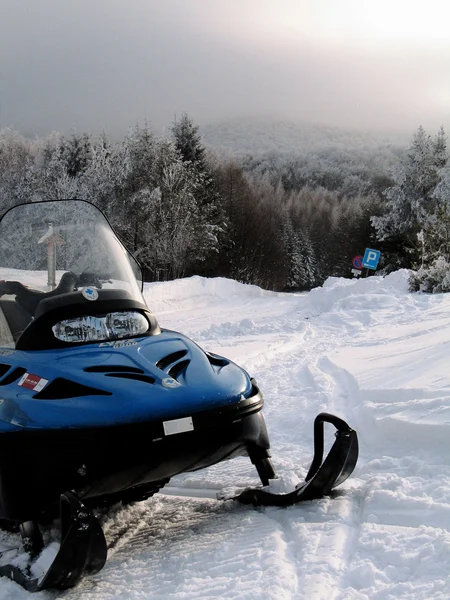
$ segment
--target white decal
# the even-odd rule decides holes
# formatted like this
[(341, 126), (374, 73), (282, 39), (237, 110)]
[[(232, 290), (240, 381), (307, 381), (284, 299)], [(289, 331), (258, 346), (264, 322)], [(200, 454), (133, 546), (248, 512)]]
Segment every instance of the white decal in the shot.
[(84, 298), (88, 300), (93, 301), (97, 300), (99, 296), (98, 291), (94, 288), (90, 287), (86, 287), (81, 290), (81, 292)]
[(192, 417), (187, 417), (164, 422), (163, 423), (164, 432), (166, 436), (171, 435), (182, 433), (195, 430), (193, 424)]
[(103, 342), (99, 344), (99, 347), (105, 347), (118, 348), (125, 347), (134, 346), (138, 344), (138, 342), (134, 340), (119, 340), (117, 341)]

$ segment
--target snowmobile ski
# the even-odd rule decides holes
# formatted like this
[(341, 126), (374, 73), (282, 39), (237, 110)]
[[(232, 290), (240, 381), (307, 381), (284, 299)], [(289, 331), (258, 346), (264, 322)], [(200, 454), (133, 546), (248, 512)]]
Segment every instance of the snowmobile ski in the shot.
[[(314, 457), (304, 483), (300, 484), (294, 491), (284, 494), (271, 492), (261, 487), (257, 488), (247, 488), (233, 498), (242, 503), (257, 506), (278, 506), (283, 507), (292, 505), (299, 502), (317, 499), (327, 495), (333, 489), (345, 481), (353, 471), (358, 458), (358, 440), (356, 432), (343, 420), (336, 416), (326, 413), (320, 413), (314, 420)], [(330, 423), (336, 427), (336, 438), (327, 456), (323, 462), (324, 444), (324, 423)]]
[[(0, 575), (8, 577), (30, 592), (36, 592), (49, 588), (64, 589), (72, 587), (86, 574), (99, 572), (106, 562), (107, 554), (107, 547), (103, 531), (98, 520), (80, 501), (74, 493), (68, 492), (61, 495), (60, 504), (61, 542), (59, 550), (47, 572), (41, 578), (32, 578), (30, 567), (25, 571), (14, 565), (6, 565), (0, 566)], [(24, 548), (33, 554), (43, 548), (41, 533), (36, 522), (26, 522), (26, 527), (21, 528), (23, 539)]]

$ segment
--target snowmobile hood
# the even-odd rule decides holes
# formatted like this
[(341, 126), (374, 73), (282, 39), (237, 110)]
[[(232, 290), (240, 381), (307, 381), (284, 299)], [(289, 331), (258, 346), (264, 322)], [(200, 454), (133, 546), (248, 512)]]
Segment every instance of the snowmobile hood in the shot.
[(97, 427), (181, 418), (244, 402), (245, 407), (253, 396), (262, 402), (247, 373), (229, 360), (205, 352), (184, 335), (170, 331), (161, 331), (155, 318), (149, 310), (142, 295), (142, 280), (139, 266), (117, 237), (104, 216), (95, 206), (80, 200), (61, 200), (18, 205), (6, 212), (0, 220), (0, 370), (0, 430)]
[(63, 349), (34, 352), (8, 351), (8, 355), (1, 356), (0, 400), (0, 431), (24, 428), (65, 428), (115, 425), (120, 423), (170, 419), (227, 406), (244, 400), (255, 394), (250, 377), (245, 371), (229, 360), (203, 351), (199, 346), (182, 334), (166, 330), (155, 336), (135, 339), (120, 340)]

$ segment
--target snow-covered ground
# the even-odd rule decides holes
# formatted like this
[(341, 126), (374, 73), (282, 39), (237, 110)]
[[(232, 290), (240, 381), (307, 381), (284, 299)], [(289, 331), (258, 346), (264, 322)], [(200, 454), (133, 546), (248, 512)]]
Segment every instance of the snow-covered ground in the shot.
[[(374, 277), (358, 280), (329, 279), (324, 286), (305, 294), (279, 294), (221, 279), (193, 278), (145, 286), (146, 300), (164, 327), (183, 331), (208, 350), (225, 355), (242, 365), (256, 378), (265, 395), (265, 415), (271, 439), (275, 467), (288, 487), (305, 476), (312, 454), (312, 425), (315, 414), (325, 410), (343, 417), (359, 432), (360, 459), (353, 475), (335, 496), (284, 509), (243, 507), (231, 500), (221, 502), (209, 497), (195, 497), (195, 489), (219, 490), (230, 485), (242, 487), (259, 482), (249, 459), (241, 458), (172, 480), (165, 492), (132, 507), (117, 507), (105, 516), (104, 527), (109, 546), (109, 559), (101, 573), (84, 579), (76, 588), (63, 592), (41, 592), (33, 596), (6, 579), (0, 579), (0, 600), (54, 600), (161, 600), (165, 599), (314, 600), (448, 600), (450, 596), (450, 464), (450, 294), (433, 296), (407, 293), (407, 272), (401, 271), (384, 278)], [(2, 534), (0, 546), (11, 542), (13, 534)]]

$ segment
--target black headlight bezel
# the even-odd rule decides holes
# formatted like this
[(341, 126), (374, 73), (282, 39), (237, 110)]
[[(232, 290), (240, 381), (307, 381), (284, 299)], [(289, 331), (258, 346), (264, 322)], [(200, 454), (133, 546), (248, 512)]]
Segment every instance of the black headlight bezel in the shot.
[(153, 335), (158, 335), (161, 331), (155, 317), (149, 310), (146, 305), (135, 300), (118, 290), (99, 290), (99, 298), (95, 301), (88, 301), (78, 292), (58, 296), (42, 302), (49, 303), (49, 305), (36, 312), (36, 317), (23, 332), (17, 341), (16, 350), (39, 350), (74, 347), (88, 344), (103, 343), (98, 341), (64, 342), (56, 338), (53, 333), (52, 328), (57, 322), (88, 315), (95, 316), (116, 312), (133, 311), (141, 313), (149, 323), (149, 328), (146, 334), (128, 337), (143, 337)]

